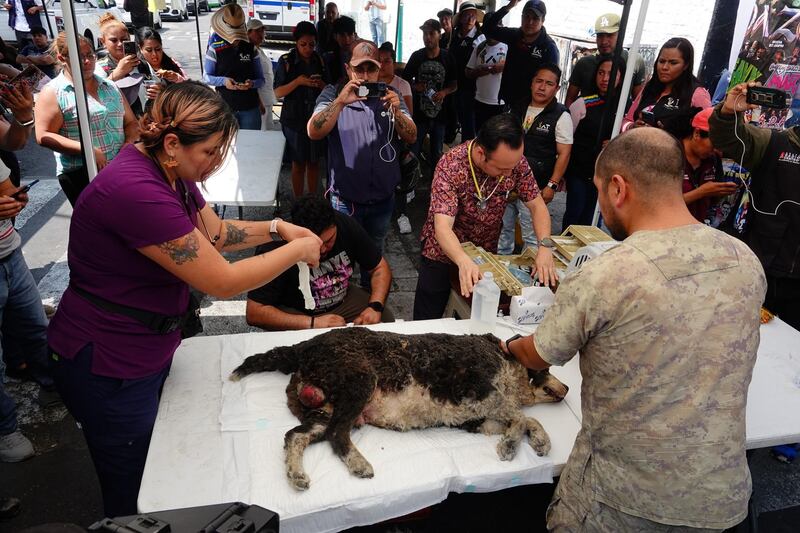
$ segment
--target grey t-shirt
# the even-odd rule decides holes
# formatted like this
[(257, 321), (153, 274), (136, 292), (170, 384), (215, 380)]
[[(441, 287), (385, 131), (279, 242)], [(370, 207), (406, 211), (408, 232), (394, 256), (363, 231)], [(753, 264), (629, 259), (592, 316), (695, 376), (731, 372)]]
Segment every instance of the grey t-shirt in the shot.
[[(0, 260), (14, 252), (21, 244), (21, 239), (14, 227), (11, 219), (0, 220)], [(10, 175), (10, 169), (0, 161), (0, 184), (9, 179)]]
[[(581, 58), (574, 66), (568, 84), (578, 86), (580, 90), (580, 95), (584, 96), (592, 94), (593, 90), (593, 77), (598, 65), (598, 55), (591, 55)], [(636, 68), (633, 75), (632, 86), (642, 85), (644, 83), (645, 71), (645, 64), (640, 54), (636, 62)], [(627, 50), (622, 50), (622, 60), (627, 63), (628, 58), (628, 54)]]

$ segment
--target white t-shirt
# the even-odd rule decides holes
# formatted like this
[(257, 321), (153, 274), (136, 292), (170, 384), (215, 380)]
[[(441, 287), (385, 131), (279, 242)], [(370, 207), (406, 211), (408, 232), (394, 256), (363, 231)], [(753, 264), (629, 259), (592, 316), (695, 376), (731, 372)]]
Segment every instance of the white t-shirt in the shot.
[[(491, 46), (483, 42), (475, 46), (468, 62), (467, 67), (471, 69), (475, 69), (486, 64), (497, 64), (505, 62), (508, 48), (507, 44), (500, 42)], [(476, 89), (475, 100), (488, 105), (502, 105), (503, 101), (499, 97), (499, 92), (502, 79), (502, 73), (496, 73), (483, 76), (476, 79)]]
[(27, 21), (26, 16), (25, 10), (21, 0), (17, 0), (15, 4), (16, 17), (14, 29), (21, 32), (28, 32), (31, 30)]
[(403, 97), (408, 96), (412, 96), (411, 86), (406, 80), (396, 75), (395, 76), (388, 85), (392, 87)]
[[(557, 143), (573, 145), (573, 128), (572, 119), (570, 113), (566, 112), (559, 117), (556, 126), (556, 130), (555, 134)], [(531, 126), (538, 115), (545, 109), (541, 107), (528, 106), (525, 118), (523, 122), (523, 129), (526, 133)]]

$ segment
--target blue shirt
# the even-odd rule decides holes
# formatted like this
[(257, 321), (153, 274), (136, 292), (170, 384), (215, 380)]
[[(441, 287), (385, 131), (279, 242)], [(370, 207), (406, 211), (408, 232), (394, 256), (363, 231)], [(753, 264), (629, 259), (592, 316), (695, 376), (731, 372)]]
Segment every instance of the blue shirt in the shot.
[[(355, 102), (346, 106), (341, 110), (336, 124), (328, 136), (328, 162), (333, 190), (345, 200), (359, 204), (372, 204), (386, 200), (391, 196), (400, 180), (399, 152), (401, 148), (396, 132), (389, 136), (391, 121), (389, 114), (381, 115), (385, 110), (383, 102), (377, 98), (370, 98), (364, 101)], [(318, 98), (314, 114), (323, 110), (337, 97), (338, 91), (336, 86), (328, 84)], [(402, 98), (400, 98), (401, 112), (411, 118)]]

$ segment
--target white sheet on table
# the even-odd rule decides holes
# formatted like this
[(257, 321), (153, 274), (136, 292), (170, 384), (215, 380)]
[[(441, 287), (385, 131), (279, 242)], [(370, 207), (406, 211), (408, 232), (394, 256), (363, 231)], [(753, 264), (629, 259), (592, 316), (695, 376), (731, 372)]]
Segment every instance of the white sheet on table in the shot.
[[(407, 513), (443, 500), (449, 492), (486, 492), (524, 484), (552, 482), (552, 459), (538, 457), (526, 442), (522, 444), (515, 459), (509, 462), (500, 461), (496, 453), (499, 436), (489, 437), (448, 428), (437, 428), (403, 433), (369, 427), (353, 431), (352, 440), (374, 467), (375, 478), (361, 479), (352, 476), (327, 443), (313, 445), (306, 450), (303, 463), (311, 481), (311, 488), (304, 492), (295, 491), (285, 478), (283, 438), (286, 431), (299, 423), (286, 406), (285, 388), (289, 377), (276, 372), (257, 374), (235, 383), (226, 377), (247, 356), (271, 349), (270, 345), (253, 346), (255, 338), (248, 338), (241, 349), (224, 350), (220, 367), (223, 383), (220, 422), (223, 433), (223, 454), (225, 465), (222, 491), (223, 501), (242, 501), (261, 505), (280, 513), (283, 531), (334, 531), (348, 527), (372, 523)], [(301, 331), (281, 333), (280, 344), (287, 345), (312, 337), (320, 332)], [(441, 325), (443, 333), (471, 333), (469, 321), (452, 321)], [(426, 326), (409, 322), (405, 329), (410, 333), (425, 331)], [(261, 336), (258, 343), (268, 340)]]

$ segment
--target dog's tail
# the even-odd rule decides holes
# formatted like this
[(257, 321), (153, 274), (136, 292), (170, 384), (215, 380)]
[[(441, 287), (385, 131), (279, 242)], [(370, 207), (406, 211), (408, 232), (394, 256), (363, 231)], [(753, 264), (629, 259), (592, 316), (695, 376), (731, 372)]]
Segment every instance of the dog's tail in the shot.
[(260, 353), (247, 357), (241, 365), (232, 372), (229, 378), (232, 381), (238, 381), (244, 377), (254, 373), (272, 371), (279, 371), (285, 374), (290, 374), (298, 370), (297, 352), (294, 346), (281, 346), (264, 353)]

